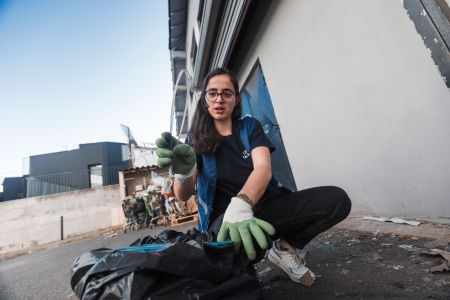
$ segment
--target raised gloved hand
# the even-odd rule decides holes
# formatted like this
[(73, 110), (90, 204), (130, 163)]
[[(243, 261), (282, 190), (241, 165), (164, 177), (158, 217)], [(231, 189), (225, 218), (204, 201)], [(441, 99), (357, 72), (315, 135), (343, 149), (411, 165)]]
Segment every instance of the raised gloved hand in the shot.
[(163, 167), (170, 167), (170, 171), (177, 177), (187, 177), (191, 175), (194, 170), (196, 166), (196, 156), (194, 151), (192, 147), (186, 144), (182, 143), (174, 137), (168, 132), (161, 133), (161, 138), (156, 139), (156, 146), (159, 148), (156, 150), (156, 154), (158, 157), (157, 162), (158, 166)]
[(252, 260), (256, 258), (256, 252), (253, 244), (252, 235), (262, 249), (268, 249), (268, 242), (264, 231), (271, 235), (275, 234), (275, 228), (267, 222), (254, 217), (251, 205), (238, 198), (233, 197), (225, 212), (222, 224), (218, 234), (217, 241), (224, 241), (229, 236), (238, 251), (242, 243), (249, 259)]

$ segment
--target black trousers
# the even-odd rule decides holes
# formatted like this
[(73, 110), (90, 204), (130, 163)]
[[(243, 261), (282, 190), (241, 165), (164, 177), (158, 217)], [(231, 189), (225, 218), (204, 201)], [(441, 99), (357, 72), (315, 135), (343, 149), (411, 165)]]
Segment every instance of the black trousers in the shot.
[(280, 198), (263, 201), (259, 201), (254, 208), (254, 216), (268, 222), (274, 226), (276, 230), (276, 234), (274, 238), (282, 238), (294, 247), (301, 249), (313, 238), (345, 219), (351, 211), (351, 201), (345, 191), (338, 187), (330, 186), (321, 186), (290, 193)]

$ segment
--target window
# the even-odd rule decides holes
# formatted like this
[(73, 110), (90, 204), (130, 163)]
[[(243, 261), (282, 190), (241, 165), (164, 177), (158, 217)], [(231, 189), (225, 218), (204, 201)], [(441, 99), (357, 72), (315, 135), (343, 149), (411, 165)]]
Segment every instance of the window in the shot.
[(194, 70), (195, 66), (197, 53), (197, 43), (195, 38), (195, 34), (193, 31), (192, 36), (191, 47), (190, 52), (190, 56), (191, 64)]
[(200, 0), (199, 3), (197, 18), (197, 22), (199, 29), (201, 26), (202, 21), (205, 2), (204, 0)]
[(89, 166), (89, 183), (91, 188), (101, 186), (103, 186), (102, 166), (101, 164), (96, 164), (98, 165), (93, 165)]

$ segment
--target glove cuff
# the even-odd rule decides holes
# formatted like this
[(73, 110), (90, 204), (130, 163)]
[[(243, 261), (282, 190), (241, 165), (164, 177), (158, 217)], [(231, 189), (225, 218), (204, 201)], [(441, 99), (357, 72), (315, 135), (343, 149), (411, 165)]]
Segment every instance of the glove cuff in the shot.
[(191, 170), (186, 174), (174, 174), (174, 178), (180, 181), (183, 181), (188, 178), (192, 176), (194, 172), (197, 167), (197, 165), (195, 162)]
[(253, 216), (253, 211), (251, 205), (245, 202), (241, 199), (236, 197), (231, 197), (231, 201), (226, 210), (224, 215), (223, 222), (227, 222), (234, 223), (249, 220), (254, 217)]
[(232, 197), (231, 200), (230, 205), (233, 201), (235, 206), (236, 205), (242, 209), (247, 209), (247, 208), (253, 211), (253, 209), (251, 205), (239, 197)]

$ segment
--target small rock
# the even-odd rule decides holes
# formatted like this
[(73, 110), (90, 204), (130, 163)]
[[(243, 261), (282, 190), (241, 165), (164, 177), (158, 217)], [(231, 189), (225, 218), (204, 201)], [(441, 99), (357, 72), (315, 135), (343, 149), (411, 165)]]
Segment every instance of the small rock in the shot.
[(405, 286), (400, 282), (393, 282), (389, 284), (392, 286), (400, 289), (405, 289)]
[(336, 291), (335, 290), (334, 295), (337, 297), (342, 296), (346, 296), (346, 294), (344, 292)]
[(398, 271), (399, 270), (405, 269), (404, 268), (404, 266), (400, 265), (395, 265), (391, 267), (393, 268), (393, 269)]
[(343, 269), (340, 271), (342, 272), (340, 273), (345, 275), (349, 273), (350, 271), (347, 269)]
[(373, 252), (375, 253), (371, 253), (371, 258), (374, 260), (383, 260), (383, 256), (382, 258), (378, 253)]

